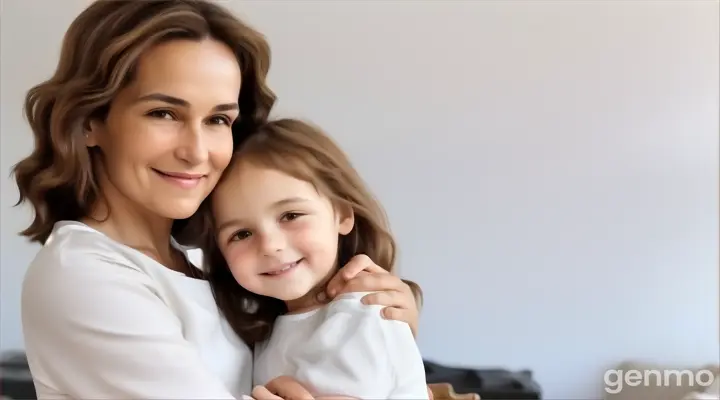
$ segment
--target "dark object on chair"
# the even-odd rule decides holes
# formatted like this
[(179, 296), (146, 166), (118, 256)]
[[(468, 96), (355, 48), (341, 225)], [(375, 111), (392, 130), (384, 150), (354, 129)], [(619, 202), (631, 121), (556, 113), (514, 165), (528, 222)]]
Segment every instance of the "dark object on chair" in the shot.
[[(538, 385), (532, 379), (532, 371), (513, 372), (501, 369), (483, 369), (453, 368), (429, 361), (424, 360), (427, 384), (449, 384), (457, 394), (470, 393), (478, 394), (482, 400), (522, 400), (541, 399), (541, 391)], [(30, 400), (37, 399), (26, 357), (22, 352), (5, 354), (0, 361), (0, 392), (4, 398), (19, 400)]]
[(3, 398), (18, 400), (30, 400), (37, 399), (35, 390), (25, 354), (20, 352), (13, 352), (2, 356), (0, 360), (0, 393)]
[(532, 372), (528, 370), (514, 372), (503, 369), (474, 369), (449, 367), (433, 362), (424, 360), (427, 383), (449, 383), (457, 393), (477, 393), (482, 400), (503, 400), (532, 399), (537, 400), (541, 399), (541, 390), (539, 386), (532, 378)]

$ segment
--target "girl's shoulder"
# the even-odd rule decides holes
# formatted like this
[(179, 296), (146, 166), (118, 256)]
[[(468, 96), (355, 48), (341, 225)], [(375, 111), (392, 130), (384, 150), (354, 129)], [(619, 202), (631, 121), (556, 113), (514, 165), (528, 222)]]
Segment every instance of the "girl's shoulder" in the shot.
[(381, 313), (383, 306), (365, 304), (362, 302), (362, 298), (374, 292), (352, 292), (348, 293), (344, 293), (337, 296), (329, 303), (325, 307), (325, 312), (326, 318), (339, 314), (347, 316), (353, 316), (380, 320), (384, 320)]
[(373, 305), (367, 305), (362, 302), (362, 298), (369, 294), (373, 293), (375, 292), (350, 292), (338, 295), (328, 303), (327, 307), (354, 308), (366, 310), (367, 309), (371, 309), (377, 307)]

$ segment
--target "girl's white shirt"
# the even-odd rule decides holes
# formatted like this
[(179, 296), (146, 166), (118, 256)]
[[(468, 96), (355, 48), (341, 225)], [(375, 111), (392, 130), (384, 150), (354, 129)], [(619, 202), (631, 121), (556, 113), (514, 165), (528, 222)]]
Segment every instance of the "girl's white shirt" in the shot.
[[(207, 281), (190, 278), (167, 268), (140, 252), (117, 242), (84, 224), (70, 221), (56, 223), (52, 233), (27, 270), (22, 289), (21, 312), (24, 338), (29, 365), (39, 399), (240, 399), (252, 389), (252, 351), (233, 332), (217, 308)], [(197, 267), (202, 265), (200, 252), (178, 246)]]
[(271, 338), (255, 346), (254, 384), (263, 384), (280, 375), (292, 376), (311, 390), (314, 396), (340, 396), (363, 399), (428, 399), (428, 394), (422, 357), (408, 324), (398, 321), (383, 319), (380, 306), (362, 304), (361, 299), (366, 293), (348, 293), (337, 297), (326, 306), (302, 314), (290, 314), (279, 317), (274, 326)]

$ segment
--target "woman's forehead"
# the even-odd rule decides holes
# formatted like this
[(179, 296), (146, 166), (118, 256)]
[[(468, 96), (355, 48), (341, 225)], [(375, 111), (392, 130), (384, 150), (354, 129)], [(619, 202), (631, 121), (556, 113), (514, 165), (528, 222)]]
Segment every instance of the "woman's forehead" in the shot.
[(176, 40), (158, 45), (150, 49), (139, 58), (137, 66), (134, 72), (133, 81), (128, 87), (130, 97), (139, 98), (154, 94), (160, 94), (182, 100), (190, 105), (207, 102), (214, 104), (237, 102), (241, 81), (241, 70), (234, 53), (222, 43), (211, 40), (196, 41), (188, 40)]

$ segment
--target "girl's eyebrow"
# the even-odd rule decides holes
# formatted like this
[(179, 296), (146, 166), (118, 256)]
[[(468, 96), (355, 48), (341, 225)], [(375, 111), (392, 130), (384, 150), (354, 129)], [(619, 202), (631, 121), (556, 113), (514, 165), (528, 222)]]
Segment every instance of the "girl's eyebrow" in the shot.
[(275, 207), (289, 204), (293, 203), (306, 202), (310, 200), (300, 197), (291, 197), (289, 198), (283, 199), (275, 202), (273, 205)]
[(221, 234), (224, 230), (235, 227), (240, 226), (244, 223), (243, 222), (242, 220), (237, 218), (233, 218), (226, 221), (219, 225), (216, 229), (216, 234)]

